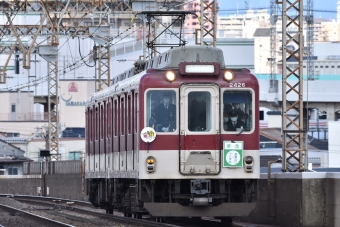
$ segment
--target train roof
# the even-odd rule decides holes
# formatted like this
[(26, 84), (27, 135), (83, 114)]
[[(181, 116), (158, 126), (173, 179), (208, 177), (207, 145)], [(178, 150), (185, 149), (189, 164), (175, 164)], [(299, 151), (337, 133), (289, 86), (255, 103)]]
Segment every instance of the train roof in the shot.
[[(87, 104), (106, 98), (110, 95), (120, 93), (127, 90), (136, 89), (139, 84), (140, 78), (144, 75), (146, 70), (150, 68), (156, 69), (163, 70), (174, 68), (178, 68), (181, 62), (202, 62), (206, 63), (211, 62), (218, 62), (221, 68), (225, 68), (225, 64), (224, 60), (223, 51), (218, 48), (207, 46), (184, 46), (171, 49), (149, 60), (144, 64), (139, 61), (135, 64), (139, 67), (134, 67), (116, 76), (112, 80), (112, 85), (104, 90), (92, 94), (90, 98), (87, 100)], [(142, 67), (144, 67), (144, 71), (139, 70)]]
[(151, 68), (158, 69), (178, 68), (181, 62), (205, 62), (203, 63), (211, 62), (215, 62), (219, 63), (221, 68), (225, 68), (225, 64), (224, 60), (223, 51), (218, 48), (207, 46), (182, 46), (184, 47), (179, 47), (171, 49), (170, 50), (147, 61), (145, 69)]

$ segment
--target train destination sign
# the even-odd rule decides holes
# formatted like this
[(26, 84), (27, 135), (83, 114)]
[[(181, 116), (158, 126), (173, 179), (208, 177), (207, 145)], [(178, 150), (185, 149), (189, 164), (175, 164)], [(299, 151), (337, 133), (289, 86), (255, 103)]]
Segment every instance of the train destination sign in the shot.
[(223, 167), (235, 167), (240, 168), (238, 167), (243, 167), (243, 141), (237, 141), (233, 142), (229, 141), (224, 141), (223, 150)]
[(183, 62), (179, 64), (179, 72), (181, 75), (198, 76), (215, 76), (220, 74), (220, 64), (216, 62)]
[(188, 73), (214, 73), (214, 65), (186, 65), (185, 68), (185, 72)]

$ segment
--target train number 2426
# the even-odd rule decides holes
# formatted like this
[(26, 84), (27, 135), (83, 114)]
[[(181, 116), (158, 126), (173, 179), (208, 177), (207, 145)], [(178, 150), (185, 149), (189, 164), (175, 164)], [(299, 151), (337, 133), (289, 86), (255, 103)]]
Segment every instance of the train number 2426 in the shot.
[(230, 83), (230, 86), (228, 87), (232, 87), (239, 88), (247, 86), (244, 84), (246, 83)]

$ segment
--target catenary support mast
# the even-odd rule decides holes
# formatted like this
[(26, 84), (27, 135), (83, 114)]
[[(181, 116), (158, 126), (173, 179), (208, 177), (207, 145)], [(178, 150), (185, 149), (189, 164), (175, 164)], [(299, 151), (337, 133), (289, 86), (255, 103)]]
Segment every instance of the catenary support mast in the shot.
[[(305, 139), (305, 132), (303, 124), (303, 0), (297, 0), (293, 1), (283, 0), (277, 3), (282, 4), (282, 134), (283, 138), (282, 163), (282, 171), (289, 171), (293, 172), (298, 171), (305, 171), (306, 167), (303, 160), (306, 158)], [(287, 162), (292, 160), (296, 160), (298, 163), (298, 167), (288, 167)], [(286, 64), (291, 60), (296, 61), (296, 64)], [(294, 50), (286, 47), (291, 44), (295, 47)]]

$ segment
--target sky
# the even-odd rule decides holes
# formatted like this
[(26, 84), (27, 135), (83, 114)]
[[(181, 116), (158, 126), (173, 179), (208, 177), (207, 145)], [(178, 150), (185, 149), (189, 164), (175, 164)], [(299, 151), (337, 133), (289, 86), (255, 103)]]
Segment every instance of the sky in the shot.
[[(226, 15), (226, 13), (231, 14), (236, 14), (236, 11), (232, 12), (228, 11), (224, 11), (222, 10), (235, 9), (245, 9), (246, 7), (245, 2), (246, 0), (218, 0), (218, 1), (220, 5), (220, 15)], [(339, 0), (314, 0), (314, 9), (317, 10), (335, 10), (336, 12), (337, 5), (337, 1)], [(254, 7), (255, 8), (268, 7), (269, 9), (270, 4), (270, 0), (247, 0), (248, 3), (248, 7), (250, 8)], [(336, 13), (320, 12), (314, 12), (314, 17), (317, 18), (322, 18), (330, 20), (331, 19), (336, 19)], [(307, 2), (307, 0), (303, 0), (304, 4), (305, 6)], [(245, 11), (239, 11), (239, 13), (243, 13)]]

